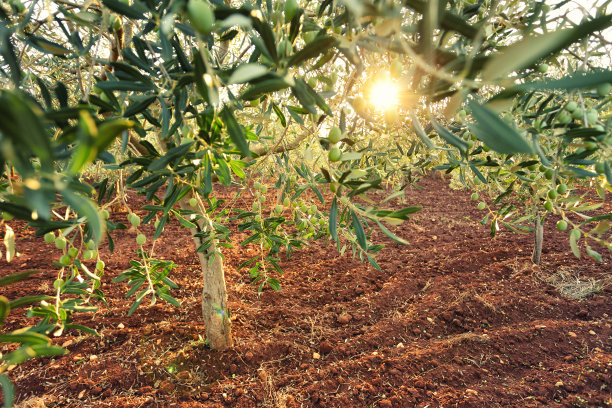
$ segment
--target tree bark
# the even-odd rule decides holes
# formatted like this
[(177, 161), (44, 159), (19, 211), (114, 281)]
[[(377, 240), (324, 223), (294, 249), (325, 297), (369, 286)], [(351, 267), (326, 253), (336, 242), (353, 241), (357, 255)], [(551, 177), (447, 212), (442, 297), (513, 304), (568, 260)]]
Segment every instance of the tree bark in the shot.
[(540, 263), (542, 250), (543, 240), (543, 226), (541, 222), (541, 218), (539, 212), (536, 216), (534, 228), (534, 248), (532, 256), (532, 262), (537, 265), (541, 264)]
[[(207, 341), (211, 349), (218, 350), (224, 350), (232, 346), (233, 342), (231, 332), (231, 325), (229, 313), (227, 306), (227, 293), (224, 274), (223, 259), (218, 249), (216, 240), (213, 236), (212, 242), (208, 249), (204, 252), (197, 253), (200, 262), (203, 275), (202, 306), (202, 314), (205, 326), (205, 332)], [(192, 236), (196, 249), (202, 245), (204, 240), (196, 235), (200, 231), (210, 231), (211, 220), (205, 214), (201, 214), (202, 218), (197, 223), (199, 228), (191, 230)], [(181, 203), (181, 208), (188, 209), (186, 203)]]

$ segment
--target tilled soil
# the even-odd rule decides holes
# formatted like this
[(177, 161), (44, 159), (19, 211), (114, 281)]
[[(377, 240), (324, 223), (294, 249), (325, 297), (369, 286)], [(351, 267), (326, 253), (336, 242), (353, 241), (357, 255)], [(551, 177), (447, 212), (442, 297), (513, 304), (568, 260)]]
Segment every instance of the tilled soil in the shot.
[[(155, 246), (155, 256), (179, 264), (171, 277), (181, 287), (171, 293), (183, 304), (180, 309), (163, 302), (143, 304), (130, 318), (126, 313), (134, 299), (125, 299), (126, 285), (109, 283), (135, 256), (135, 230), (115, 232), (116, 251), (111, 255), (105, 250), (106, 270), (103, 287), (108, 302), (93, 315), (76, 316), (75, 322), (97, 329), (101, 337), (86, 336), (72, 330), (53, 340), (70, 351), (66, 356), (33, 360), (10, 371), (21, 407), (475, 407), (612, 407), (612, 294), (610, 256), (605, 254), (603, 263), (573, 257), (566, 234), (554, 230), (555, 219), (547, 221), (542, 266), (531, 265), (532, 237), (501, 230), (494, 239), (478, 222), (483, 215), (465, 192), (448, 189), (448, 181), (429, 176), (418, 183), (425, 189), (407, 188), (404, 205), (420, 205), (424, 208), (394, 232), (411, 243), (407, 247), (391, 242), (378, 232), (377, 239), (388, 244), (377, 257), (382, 272), (352, 258), (350, 251), (341, 257), (333, 245), (316, 242), (283, 262), (282, 292), (266, 289), (259, 295), (245, 271), (236, 267), (255, 254), (254, 249), (237, 245), (247, 235), (235, 233), (235, 247), (224, 251), (235, 346), (226, 352), (211, 351), (203, 344), (199, 297), (202, 283), (190, 233), (173, 222)], [(41, 273), (3, 291), (10, 300), (25, 294), (51, 293), (55, 272), (49, 261), (59, 255), (15, 222), (20, 257), (10, 264), (0, 261), (0, 277), (22, 270), (41, 269)], [(35, 323), (18, 310), (11, 313), (4, 331)], [(111, 217), (125, 220), (126, 213), (115, 212)], [(585, 297), (576, 301), (568, 296), (579, 292)]]

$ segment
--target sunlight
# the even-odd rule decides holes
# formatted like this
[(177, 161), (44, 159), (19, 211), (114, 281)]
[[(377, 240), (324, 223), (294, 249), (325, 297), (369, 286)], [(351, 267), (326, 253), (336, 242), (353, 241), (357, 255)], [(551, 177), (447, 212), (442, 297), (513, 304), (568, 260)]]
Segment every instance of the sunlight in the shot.
[(376, 109), (380, 111), (386, 111), (397, 107), (398, 103), (398, 84), (387, 78), (381, 79), (375, 82), (370, 89), (369, 94), (369, 103)]

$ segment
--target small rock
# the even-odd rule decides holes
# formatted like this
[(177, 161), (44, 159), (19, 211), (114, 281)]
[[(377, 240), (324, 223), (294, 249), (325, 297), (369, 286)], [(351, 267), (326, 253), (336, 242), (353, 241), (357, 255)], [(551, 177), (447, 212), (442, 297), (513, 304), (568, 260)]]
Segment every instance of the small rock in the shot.
[(396, 347), (399, 348), (403, 348), (405, 347), (403, 343), (401, 342), (397, 344)]
[(107, 398), (111, 396), (112, 394), (112, 392), (110, 388), (109, 388), (105, 390), (102, 394), (103, 397)]
[(321, 358), (321, 355), (319, 353), (315, 352), (313, 352), (313, 359), (317, 360)]
[(101, 394), (103, 390), (102, 389), (102, 388), (98, 386), (99, 387), (94, 387), (91, 391), (91, 392), (93, 395), (97, 395)]
[(571, 337), (575, 338), (577, 337), (576, 333), (575, 333), (571, 331), (567, 333), (569, 334), (568, 335)]
[(150, 325), (149, 327), (145, 327), (143, 331), (143, 333), (145, 336), (149, 336), (153, 331), (152, 327)]
[(244, 356), (247, 361), (252, 361), (254, 357), (253, 353), (251, 351), (247, 351)]
[(571, 355), (568, 355), (564, 357), (564, 361), (569, 362), (573, 360), (575, 358)]
[(344, 313), (340, 315), (339, 315), (337, 319), (337, 322), (341, 324), (345, 324), (349, 323), (352, 318), (352, 317), (350, 314)]
[(124, 329), (125, 327), (126, 326), (122, 323), (121, 323), (116, 326), (120, 329)]
[(73, 344), (73, 340), (68, 340), (63, 343), (62, 343), (61, 347), (66, 348), (72, 345)]
[(97, 355), (93, 355), (93, 354), (89, 356), (90, 361), (93, 361), (98, 359), (98, 356)]
[(86, 391), (85, 389), (81, 391), (78, 395), (78, 399), (82, 399), (84, 396)]
[(238, 388), (234, 391), (234, 395), (237, 397), (239, 397), (243, 395), (244, 393), (244, 391), (240, 388)]
[(332, 351), (333, 347), (329, 341), (325, 340), (321, 342), (319, 346), (319, 352), (322, 354), (326, 354)]
[(379, 407), (384, 408), (391, 408), (392, 406), (392, 404), (390, 400), (388, 399), (384, 399), (380, 401), (379, 402)]
[(235, 374), (237, 371), (237, 365), (233, 363), (231, 364), (229, 369), (231, 374)]
[(478, 395), (478, 392), (476, 390), (470, 389), (466, 389), (466, 394), (474, 395), (474, 396)]
[(389, 374), (393, 376), (401, 376), (401, 372), (397, 369), (393, 368), (389, 370)]
[(175, 386), (172, 382), (168, 381), (162, 381), (159, 388), (160, 388), (161, 391), (165, 393), (170, 393), (175, 390)]
[(596, 334), (593, 330), (589, 330), (588, 334), (589, 333), (591, 335), (596, 335)]
[(563, 382), (561, 381), (559, 381), (555, 383), (556, 388), (557, 387), (559, 387), (563, 386)]
[(583, 308), (581, 308), (576, 314), (576, 316), (583, 319), (588, 317), (588, 313), (589, 314), (587, 310)]

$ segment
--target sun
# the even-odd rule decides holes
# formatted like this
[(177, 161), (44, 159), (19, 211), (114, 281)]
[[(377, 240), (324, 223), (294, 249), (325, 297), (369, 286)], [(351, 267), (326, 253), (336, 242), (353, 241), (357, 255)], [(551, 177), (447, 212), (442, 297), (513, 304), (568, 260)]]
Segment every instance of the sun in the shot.
[(399, 100), (398, 96), (399, 90), (398, 84), (388, 78), (384, 78), (378, 80), (372, 84), (368, 95), (369, 103), (376, 109), (383, 112), (392, 109), (397, 109)]

